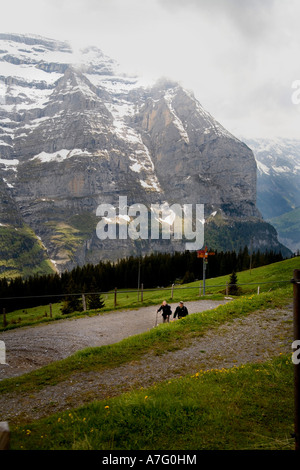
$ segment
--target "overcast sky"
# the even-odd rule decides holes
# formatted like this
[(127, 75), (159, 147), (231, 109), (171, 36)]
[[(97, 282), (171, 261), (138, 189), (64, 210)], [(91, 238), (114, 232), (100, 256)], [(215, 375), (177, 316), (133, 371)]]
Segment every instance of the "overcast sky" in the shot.
[(4, 4), (1, 0), (0, 32), (31, 33), (71, 42), (76, 47), (95, 45), (120, 63), (126, 72), (138, 73), (146, 78), (167, 77), (177, 80), (186, 88), (190, 89), (205, 108), (230, 131), (239, 136), (271, 137), (276, 136), (300, 138), (300, 105), (292, 103), (292, 83), (300, 79), (300, 0), (25, 0), (10, 0)]

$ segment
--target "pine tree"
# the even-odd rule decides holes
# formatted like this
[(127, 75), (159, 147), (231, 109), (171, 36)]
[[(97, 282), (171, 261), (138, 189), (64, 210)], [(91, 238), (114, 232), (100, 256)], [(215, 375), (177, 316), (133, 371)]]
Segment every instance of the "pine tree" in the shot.
[(70, 279), (67, 286), (67, 294), (63, 301), (63, 306), (62, 304), (61, 310), (62, 314), (66, 314), (75, 312), (75, 311), (79, 312), (83, 310), (82, 300), (81, 297), (71, 294), (75, 294), (77, 289), (76, 288), (75, 284), (72, 278), (70, 278)]
[(105, 304), (102, 297), (98, 294), (91, 294), (87, 296), (87, 305), (89, 310), (97, 310), (102, 308), (106, 305)]
[(87, 308), (90, 310), (97, 310), (103, 308), (105, 305), (104, 301), (101, 295), (97, 294), (93, 294), (91, 293), (96, 292), (100, 290), (96, 287), (96, 283), (94, 277), (92, 283), (90, 287), (91, 294), (88, 294), (86, 297), (87, 304)]
[(184, 276), (182, 280), (183, 285), (184, 284), (188, 283), (193, 282), (195, 281), (195, 277), (193, 272), (191, 273), (190, 271), (186, 271)]
[(238, 279), (236, 274), (234, 270), (230, 276), (229, 285), (229, 289), (228, 291), (230, 295), (237, 295), (239, 291), (237, 284)]

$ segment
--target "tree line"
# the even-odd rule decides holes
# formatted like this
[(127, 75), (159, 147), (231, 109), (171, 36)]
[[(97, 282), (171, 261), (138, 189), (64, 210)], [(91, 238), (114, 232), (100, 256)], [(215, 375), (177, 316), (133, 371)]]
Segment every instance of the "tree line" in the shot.
[[(88, 300), (96, 306), (99, 299), (92, 296), (93, 293), (108, 292), (116, 287), (120, 289), (128, 288), (138, 289), (138, 283), (143, 283), (144, 288), (166, 287), (174, 284), (190, 282), (203, 279), (202, 259), (197, 257), (197, 252), (187, 252), (163, 253), (154, 253), (139, 258), (133, 256), (113, 262), (109, 261), (102, 261), (95, 265), (87, 264), (59, 274), (35, 275), (25, 278), (19, 277), (9, 280), (5, 278), (0, 280), (0, 312), (5, 308), (6, 312), (59, 302), (74, 298), (71, 294), (80, 293), (90, 294)], [(251, 264), (253, 268), (284, 260), (282, 254), (271, 251), (262, 252), (258, 251), (250, 254), (247, 247), (237, 253), (233, 251), (229, 252), (215, 252), (215, 256), (209, 256), (205, 275), (207, 279), (249, 269)]]

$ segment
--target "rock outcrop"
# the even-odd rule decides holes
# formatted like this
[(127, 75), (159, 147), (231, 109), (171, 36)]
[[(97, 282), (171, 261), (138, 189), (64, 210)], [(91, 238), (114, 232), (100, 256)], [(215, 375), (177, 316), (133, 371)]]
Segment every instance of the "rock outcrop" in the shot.
[[(142, 204), (150, 208), (150, 204), (205, 204), (205, 242), (213, 248), (238, 249), (251, 241), (254, 248), (264, 246), (275, 250), (286, 249), (279, 244), (274, 228), (265, 224), (256, 206), (256, 163), (252, 152), (247, 146), (224, 129), (200, 104), (193, 95), (174, 82), (162, 80), (148, 87), (142, 86), (138, 79), (120, 74), (117, 65), (97, 48), (83, 50), (80, 57), (74, 55), (69, 45), (38, 37), (0, 34), (0, 216), (0, 229), (4, 234), (8, 227), (29, 227), (43, 255), (43, 270), (46, 260), (51, 260), (53, 269), (60, 271), (89, 262), (94, 264), (101, 259), (117, 259), (125, 256), (153, 251), (184, 250), (185, 244), (180, 240), (154, 240), (112, 239), (100, 240), (96, 233), (98, 205), (106, 203), (117, 206), (120, 196), (126, 196), (128, 204)], [(10, 267), (5, 264), (2, 272), (10, 274)], [(235, 237), (237, 223), (242, 227)]]

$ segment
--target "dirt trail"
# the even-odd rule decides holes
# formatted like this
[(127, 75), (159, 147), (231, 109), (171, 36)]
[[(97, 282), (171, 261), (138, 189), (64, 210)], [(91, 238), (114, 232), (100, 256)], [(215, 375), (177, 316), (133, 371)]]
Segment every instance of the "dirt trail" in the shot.
[[(39, 367), (64, 358), (79, 350), (89, 347), (94, 347), (116, 343), (123, 339), (149, 330), (155, 326), (157, 306), (141, 307), (137, 310), (115, 311), (102, 315), (64, 320), (36, 326), (20, 328), (0, 333), (0, 340), (5, 341), (7, 366), (0, 366), (0, 380), (29, 372)], [(202, 300), (185, 303), (190, 313), (194, 313), (212, 309), (221, 304), (228, 302), (228, 300), (221, 301)], [(158, 323), (162, 323), (162, 318), (159, 313), (157, 317)], [(177, 304), (170, 304), (174, 313)]]
[[(104, 399), (132, 389), (149, 386), (157, 382), (208, 369), (230, 367), (251, 362), (260, 362), (281, 354), (290, 354), (293, 334), (293, 322), (292, 305), (285, 308), (252, 313), (244, 318), (239, 318), (207, 332), (204, 336), (193, 341), (190, 346), (180, 350), (166, 353), (162, 356), (147, 355), (140, 359), (109, 370), (100, 372), (76, 373), (64, 382), (54, 386), (48, 386), (33, 394), (9, 394), (0, 397), (0, 421), (31, 421), (58, 411), (79, 406), (94, 400)], [(139, 320), (135, 320), (135, 332), (131, 331), (129, 317), (124, 320), (124, 313), (118, 312), (107, 316), (83, 319), (57, 324), (55, 330), (39, 328), (42, 343), (48, 335), (61, 333), (60, 339), (53, 348), (54, 355), (69, 355), (72, 349), (86, 347), (86, 339), (88, 333), (91, 341), (106, 344), (118, 341), (130, 333), (135, 334), (146, 329), (142, 321), (138, 327)], [(132, 315), (145, 315), (148, 319), (147, 328), (154, 327), (156, 313), (151, 306), (135, 312), (125, 312)], [(201, 301), (202, 310), (215, 307), (219, 302)], [(193, 308), (200, 312), (199, 302), (187, 303), (192, 314)], [(97, 331), (96, 321), (104, 321)], [(23, 341), (28, 332), (22, 330)], [(14, 344), (11, 336), (9, 344)], [(112, 334), (116, 327), (120, 329)], [(104, 323), (108, 329), (104, 331)], [(58, 351), (58, 345), (63, 346)], [(98, 337), (100, 331), (103, 336)]]

